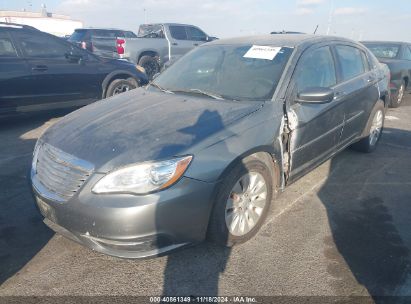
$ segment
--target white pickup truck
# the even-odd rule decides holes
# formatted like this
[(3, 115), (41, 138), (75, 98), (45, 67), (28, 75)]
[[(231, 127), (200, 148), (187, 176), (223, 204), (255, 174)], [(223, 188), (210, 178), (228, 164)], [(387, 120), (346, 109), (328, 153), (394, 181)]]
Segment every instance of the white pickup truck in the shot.
[(122, 59), (126, 59), (139, 65), (145, 68), (146, 72), (150, 79), (157, 73), (166, 62), (172, 62), (180, 57), (195, 47), (206, 42), (218, 39), (215, 37), (210, 37), (199, 28), (192, 25), (169, 23), (164, 23), (160, 24), (148, 24), (140, 25), (138, 33), (138, 38), (117, 38), (117, 51)]

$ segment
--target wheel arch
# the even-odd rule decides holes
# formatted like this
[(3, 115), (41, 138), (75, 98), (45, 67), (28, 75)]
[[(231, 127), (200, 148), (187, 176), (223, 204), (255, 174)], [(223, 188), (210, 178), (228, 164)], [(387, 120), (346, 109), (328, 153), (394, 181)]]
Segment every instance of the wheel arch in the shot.
[(146, 50), (142, 51), (138, 56), (137, 59), (137, 63), (139, 63), (140, 59), (144, 56), (157, 57), (159, 57), (159, 53), (157, 51), (153, 50)]
[[(282, 164), (281, 160), (282, 158), (280, 150), (275, 148), (276, 144), (272, 145), (266, 145), (255, 147), (245, 152), (238, 156), (230, 162), (218, 177), (218, 181), (221, 181), (227, 174), (230, 171), (244, 159), (248, 157), (254, 156), (260, 159), (265, 157), (269, 158), (265, 159), (270, 161), (272, 165), (270, 169), (275, 176), (276, 189), (279, 189), (283, 183), (283, 179)], [(217, 193), (217, 189), (215, 189), (214, 192)]]

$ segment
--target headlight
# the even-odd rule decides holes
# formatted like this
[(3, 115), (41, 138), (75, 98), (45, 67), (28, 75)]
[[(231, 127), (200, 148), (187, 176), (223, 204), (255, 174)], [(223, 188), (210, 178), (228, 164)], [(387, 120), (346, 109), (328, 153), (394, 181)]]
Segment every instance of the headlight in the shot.
[(136, 69), (141, 72), (145, 74), (146, 74), (146, 72), (145, 68), (139, 65), (136, 65)]
[(37, 140), (35, 147), (33, 151), (32, 165), (31, 172), (34, 174), (36, 172), (38, 157), (39, 152), (40, 148), (41, 145), (40, 140)]
[(122, 193), (145, 194), (167, 188), (177, 182), (187, 169), (192, 159), (192, 156), (186, 156), (169, 160), (157, 162), (150, 162), (133, 165), (118, 169), (110, 173), (109, 173), (96, 183), (92, 190), (93, 192), (98, 194), (105, 193)]

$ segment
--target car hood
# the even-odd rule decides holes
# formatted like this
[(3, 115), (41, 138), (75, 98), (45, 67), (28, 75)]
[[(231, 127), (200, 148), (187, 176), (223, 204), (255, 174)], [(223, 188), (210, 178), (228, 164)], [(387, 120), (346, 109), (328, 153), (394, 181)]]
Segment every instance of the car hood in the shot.
[(206, 97), (202, 97), (154, 92), (140, 88), (111, 98), (100, 101), (76, 111), (66, 116), (47, 130), (40, 139), (65, 152), (94, 164), (97, 171), (106, 172), (121, 166), (144, 161), (164, 159), (175, 156), (193, 153), (202, 147), (201, 143), (210, 144), (210, 137), (218, 133), (215, 140), (220, 140), (224, 135), (226, 126), (262, 108), (263, 102), (243, 102), (216, 100)]

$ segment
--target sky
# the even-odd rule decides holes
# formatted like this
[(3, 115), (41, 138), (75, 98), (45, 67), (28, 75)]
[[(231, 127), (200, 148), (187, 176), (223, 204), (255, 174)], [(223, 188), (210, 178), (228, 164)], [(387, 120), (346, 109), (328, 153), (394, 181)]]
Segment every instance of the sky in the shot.
[(172, 22), (192, 24), (199, 26), (209, 35), (221, 38), (268, 33), (272, 31), (286, 30), (313, 33), (318, 24), (317, 33), (342, 36), (357, 40), (390, 40), (411, 41), (411, 0), (398, 0), (394, 1), (384, 0), (172, 0), (31, 0), (0, 0), (0, 10), (21, 10), (40, 11), (41, 3), (45, 4), (49, 12), (58, 13), (68, 15), (83, 22), (85, 26), (122, 28), (136, 31), (141, 23)]

